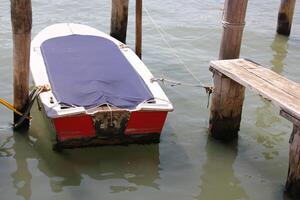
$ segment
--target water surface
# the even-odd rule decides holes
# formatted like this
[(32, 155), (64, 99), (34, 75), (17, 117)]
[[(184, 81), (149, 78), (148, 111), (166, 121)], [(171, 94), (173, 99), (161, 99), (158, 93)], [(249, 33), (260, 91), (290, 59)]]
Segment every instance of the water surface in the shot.
[[(228, 144), (221, 143), (210, 138), (207, 133), (209, 111), (206, 107), (207, 97), (204, 91), (198, 88), (162, 86), (175, 107), (175, 111), (169, 115), (159, 145), (131, 145), (127, 147), (107, 147), (67, 150), (61, 154), (53, 153), (49, 139), (51, 129), (35, 106), (32, 112), (33, 120), (29, 133), (14, 133), (11, 129), (12, 113), (5, 108), (0, 107), (0, 200), (79, 199), (172, 199), (177, 200), (254, 199), (277, 200), (286, 199), (283, 192), (288, 166), (288, 141), (292, 128), (290, 123), (278, 115), (278, 109), (251, 92), (247, 91), (238, 141)], [(210, 84), (212, 80), (208, 67), (209, 60), (217, 59), (222, 30), (221, 23), (223, 1), (219, 0), (154, 1), (148, 0), (144, 4), (151, 18), (144, 11), (143, 33), (143, 60), (155, 76), (161, 76), (180, 81), (197, 83), (184, 68), (184, 63), (201, 82)], [(264, 65), (278, 73), (300, 83), (299, 55), (300, 51), (300, 4), (296, 5), (293, 27), (290, 37), (276, 36), (275, 31), (279, 2), (253, 0), (249, 2), (241, 55)], [(33, 36), (46, 26), (60, 22), (70, 22), (87, 24), (108, 33), (110, 22), (110, 0), (76, 1), (72, 0), (54, 1), (33, 0)], [(9, 1), (0, 0), (0, 97), (12, 102), (12, 48)], [(131, 0), (127, 44), (134, 49), (134, 1)]]

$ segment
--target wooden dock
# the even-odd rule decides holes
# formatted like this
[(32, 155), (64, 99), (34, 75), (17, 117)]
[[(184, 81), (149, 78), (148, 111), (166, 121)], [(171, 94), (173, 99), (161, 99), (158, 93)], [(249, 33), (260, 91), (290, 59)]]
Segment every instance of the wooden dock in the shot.
[(300, 85), (268, 69), (263, 67), (256, 63), (252, 61), (243, 59), (233, 59), (235, 60), (230, 60), (212, 61), (210, 64), (210, 69), (215, 70), (220, 73), (239, 83), (240, 84), (258, 94), (275, 105), (279, 107), (284, 117), (293, 122), (295, 122), (290, 119), (293, 118), (298, 119), (299, 126), (300, 128)]
[[(242, 59), (233, 59), (231, 60), (222, 60), (210, 62), (210, 69), (215, 74), (229, 79), (246, 88), (250, 89), (270, 102), (274, 105), (279, 107), (280, 111), (280, 115), (293, 123), (293, 131), (290, 138), (290, 151), (289, 155), (290, 157), (288, 175), (286, 186), (287, 191), (294, 196), (300, 196), (300, 115), (300, 85), (250, 60)], [(230, 99), (244, 99), (244, 94), (234, 93), (226, 93), (217, 90), (213, 92), (220, 95), (213, 95), (213, 103), (218, 101), (217, 105), (212, 105), (215, 113), (218, 109), (218, 114), (222, 121), (222, 116), (226, 116), (228, 113), (228, 106), (234, 112), (234, 105), (227, 105), (225, 104), (232, 101)], [(215, 86), (216, 89), (222, 87)], [(241, 94), (243, 97), (239, 97)]]

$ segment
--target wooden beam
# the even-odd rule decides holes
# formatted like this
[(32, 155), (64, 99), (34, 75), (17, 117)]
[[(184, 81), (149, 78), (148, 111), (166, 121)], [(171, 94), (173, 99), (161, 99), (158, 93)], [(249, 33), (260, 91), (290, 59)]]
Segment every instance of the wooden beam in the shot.
[(291, 114), (284, 110), (280, 110), (280, 115), (288, 120), (298, 127), (300, 127), (300, 119), (297, 118), (291, 115)]
[(136, 55), (140, 58), (141, 58), (142, 50), (142, 0), (136, 0), (136, 40), (135, 49)]
[(128, 23), (128, 5), (129, 1), (127, 0), (112, 0), (111, 20), (111, 24), (110, 35), (120, 41), (126, 44), (127, 21)]
[[(231, 140), (237, 137), (240, 125), (245, 88), (236, 82), (225, 76), (215, 73), (213, 74), (214, 83), (214, 89), (212, 95), (212, 101), (210, 109), (209, 131), (210, 135), (217, 139), (226, 140)], [(223, 33), (219, 55), (219, 59), (231, 59), (239, 57), (244, 25), (245, 23), (245, 18), (248, 0), (225, 0), (223, 22)]]
[[(14, 80), (13, 84), (14, 88), (14, 107), (21, 112), (25, 111), (28, 104), (29, 94), (29, 70), (30, 48), (31, 37), (32, 19), (32, 13), (31, 0), (11, 0), (11, 17), (13, 36), (13, 62), (14, 74), (13, 72)], [(29, 121), (27, 118), (19, 128), (25, 129), (29, 129)], [(14, 113), (14, 123), (18, 122), (20, 116)]]
[(277, 29), (277, 33), (282, 35), (289, 36), (291, 31), (292, 22), (293, 18), (294, 10), (296, 2), (296, 0), (281, 0), (281, 3), (278, 14)]
[(286, 184), (286, 192), (295, 199), (299, 199), (300, 197), (300, 156), (299, 158), (300, 152), (300, 129), (298, 126), (294, 125), (293, 127), (293, 131), (290, 139), (290, 143), (289, 160), (289, 167), (287, 179)]

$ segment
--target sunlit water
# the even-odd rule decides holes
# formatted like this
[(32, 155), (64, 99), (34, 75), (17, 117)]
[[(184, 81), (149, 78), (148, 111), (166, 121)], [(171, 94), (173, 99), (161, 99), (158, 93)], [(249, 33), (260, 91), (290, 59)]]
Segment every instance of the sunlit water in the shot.
[[(179, 86), (177, 87), (162, 86), (175, 106), (175, 111), (169, 115), (159, 145), (131, 145), (127, 147), (107, 147), (67, 150), (60, 154), (52, 152), (49, 137), (51, 129), (38, 110), (34, 106), (32, 125), (28, 134), (15, 133), (11, 130), (12, 112), (0, 106), (0, 200), (17, 199), (35, 200), (44, 199), (114, 199), (162, 199), (185, 200), (200, 199), (204, 200), (229, 199), (254, 199), (277, 200), (284, 199), (284, 187), (288, 165), (288, 140), (293, 125), (278, 115), (278, 110), (258, 96), (247, 90), (243, 111), (243, 116), (238, 141), (230, 144), (223, 144), (210, 138), (207, 133), (209, 111), (206, 107), (207, 97), (202, 89)], [(219, 0), (154, 1), (148, 0), (143, 3), (154, 20), (165, 31), (164, 36), (169, 44), (165, 42), (145, 12), (143, 26), (143, 59), (155, 76), (162, 76), (180, 81), (196, 83), (192, 77), (183, 67), (183, 61), (202, 82), (210, 84), (212, 80), (208, 67), (209, 60), (217, 59), (222, 29), (221, 24), (223, 1)], [(249, 58), (264, 65), (278, 73), (300, 83), (299, 55), (300, 51), (300, 4), (297, 2), (291, 36), (287, 38), (275, 34), (279, 1), (264, 0), (266, 1), (251, 0), (248, 5), (247, 22), (244, 34), (241, 56)], [(54, 1), (33, 0), (33, 37), (44, 27), (57, 22), (71, 22), (87, 24), (108, 33), (110, 22), (110, 0), (76, 1), (72, 0)], [(12, 102), (12, 48), (9, 1), (0, 0), (0, 97)], [(134, 48), (134, 1), (131, 1), (127, 44)]]

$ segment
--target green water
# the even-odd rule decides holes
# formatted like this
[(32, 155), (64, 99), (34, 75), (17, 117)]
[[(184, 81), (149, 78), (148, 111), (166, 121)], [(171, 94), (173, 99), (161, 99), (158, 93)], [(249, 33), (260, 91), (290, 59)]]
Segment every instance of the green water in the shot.
[[(278, 109), (251, 92), (247, 91), (243, 111), (243, 116), (238, 141), (230, 144), (223, 144), (210, 138), (207, 133), (209, 111), (206, 107), (207, 97), (202, 89), (196, 88), (162, 86), (175, 107), (175, 111), (170, 114), (163, 131), (160, 144), (154, 145), (133, 145), (126, 147), (107, 147), (67, 150), (61, 154), (53, 153), (49, 139), (50, 130), (41, 113), (34, 106), (32, 125), (28, 134), (15, 133), (9, 128), (12, 120), (12, 113), (0, 106), (0, 200), (79, 199), (126, 199), (167, 199), (180, 200), (253, 199), (276, 200), (287, 199), (284, 195), (284, 185), (288, 167), (289, 137), (293, 125), (278, 115)], [(144, 15), (143, 31), (143, 60), (155, 76), (163, 76), (176, 80), (195, 83), (193, 78), (183, 67), (183, 61), (203, 83), (211, 83), (212, 79), (208, 67), (209, 60), (217, 59), (222, 30), (221, 23), (223, 1), (219, 0), (154, 1), (148, 0), (144, 4), (152, 17), (164, 31), (164, 36), (170, 45), (166, 44), (147, 15)], [(291, 35), (289, 39), (275, 34), (278, 7), (279, 1), (264, 0), (266, 1), (253, 0), (249, 1), (241, 55), (260, 63), (290, 79), (300, 83), (299, 55), (300, 51), (300, 5), (297, 1)], [(69, 0), (53, 1), (33, 0), (33, 36), (43, 28), (51, 24), (61, 22), (71, 22), (87, 24), (108, 33), (110, 22), (110, 0), (73, 1)], [(0, 97), (12, 102), (12, 49), (9, 1), (0, 0)], [(131, 0), (127, 43), (134, 49), (134, 1)], [(175, 52), (180, 58), (174, 56)]]

